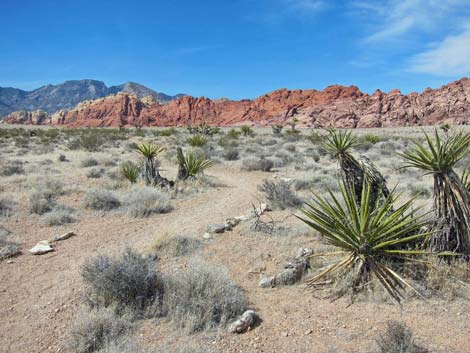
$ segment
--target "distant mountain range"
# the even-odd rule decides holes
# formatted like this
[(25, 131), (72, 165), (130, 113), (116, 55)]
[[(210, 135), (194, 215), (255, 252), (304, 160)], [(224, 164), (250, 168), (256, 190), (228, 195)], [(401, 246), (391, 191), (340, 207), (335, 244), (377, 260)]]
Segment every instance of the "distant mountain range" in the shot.
[(377, 90), (371, 95), (360, 91), (358, 87), (333, 85), (321, 90), (294, 90), (282, 89), (271, 92), (252, 100), (245, 99), (238, 101), (224, 99), (212, 100), (208, 98), (185, 96), (172, 100), (166, 104), (159, 104), (153, 99), (141, 99), (133, 94), (123, 93), (80, 103), (73, 109), (60, 111), (52, 115), (39, 111), (29, 112), (21, 111), (11, 113), (3, 119), (3, 123), (65, 126), (74, 127), (159, 126), (192, 126), (202, 123), (224, 126), (247, 124), (262, 126), (277, 124), (288, 125), (295, 121), (297, 127), (313, 127), (364, 128), (433, 125), (443, 123), (455, 125), (470, 124), (470, 78), (464, 78), (435, 89), (428, 88), (420, 93), (402, 94), (398, 88), (387, 93)]
[(7, 87), (0, 87), (0, 117), (7, 115), (12, 112), (23, 110), (29, 111), (42, 110), (50, 114), (63, 109), (70, 109), (74, 107), (79, 103), (86, 100), (91, 100), (104, 97), (121, 92), (125, 92), (134, 94), (141, 98), (148, 96), (154, 97), (157, 102), (164, 103), (185, 95), (181, 94), (173, 96), (157, 92), (140, 84), (132, 82), (128, 82), (124, 84), (108, 87), (101, 81), (85, 79), (83, 80), (72, 80), (56, 85), (46, 85), (31, 91), (27, 91), (15, 88)]

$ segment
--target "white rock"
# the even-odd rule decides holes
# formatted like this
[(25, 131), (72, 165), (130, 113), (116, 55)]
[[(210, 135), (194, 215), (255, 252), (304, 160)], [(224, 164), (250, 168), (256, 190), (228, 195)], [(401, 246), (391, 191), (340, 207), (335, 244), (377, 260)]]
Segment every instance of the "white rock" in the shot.
[(69, 231), (69, 232), (54, 237), (54, 241), (60, 241), (65, 240), (71, 237), (76, 235), (73, 231)]
[(243, 333), (251, 329), (254, 325), (258, 319), (258, 316), (255, 311), (251, 310), (246, 310), (241, 316), (238, 320), (234, 322), (229, 326), (228, 331), (231, 333)]
[(259, 286), (263, 288), (273, 287), (274, 281), (274, 277), (266, 277), (260, 280), (262, 281), (259, 282)]
[(40, 241), (42, 242), (38, 242), (34, 247), (29, 250), (30, 253), (34, 255), (40, 255), (48, 253), (54, 251), (53, 247), (46, 241)]

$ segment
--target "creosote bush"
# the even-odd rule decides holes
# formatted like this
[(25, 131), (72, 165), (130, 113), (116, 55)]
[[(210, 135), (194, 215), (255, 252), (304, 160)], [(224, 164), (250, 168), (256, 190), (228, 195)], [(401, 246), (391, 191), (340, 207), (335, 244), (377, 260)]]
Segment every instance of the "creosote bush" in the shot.
[(210, 265), (199, 261), (193, 261), (186, 269), (168, 278), (165, 286), (164, 309), (166, 314), (176, 326), (189, 333), (213, 328), (220, 325), (225, 325), (243, 313), (246, 308), (246, 300), (243, 291), (233, 283), (228, 274), (227, 270), (219, 266)]
[(81, 161), (81, 167), (87, 168), (90, 167), (98, 166), (99, 162), (94, 158), (91, 157), (87, 157)]
[(283, 209), (298, 207), (302, 204), (302, 200), (293, 192), (289, 183), (285, 181), (281, 180), (277, 182), (274, 181), (264, 180), (262, 184), (258, 186), (258, 190), (264, 193), (265, 197), (272, 208), (278, 209), (285, 210)]
[(91, 259), (82, 267), (82, 275), (88, 287), (88, 301), (93, 306), (113, 307), (119, 314), (123, 313), (142, 314), (149, 306), (154, 305), (158, 306), (163, 294), (163, 282), (160, 275), (155, 269), (155, 263), (149, 258), (128, 249), (119, 256), (112, 258), (107, 256), (101, 255)]
[(98, 190), (94, 189), (96, 190), (91, 190), (86, 193), (85, 198), (85, 206), (94, 210), (101, 210), (108, 211), (117, 208), (121, 206), (121, 202), (112, 192), (105, 190)]
[(130, 332), (132, 328), (132, 324), (128, 321), (115, 315), (111, 310), (101, 308), (96, 310), (88, 311), (82, 310), (76, 318), (74, 323), (68, 333), (67, 347), (74, 353), (92, 353), (100, 350), (113, 342), (117, 342)]
[(11, 216), (14, 212), (14, 208), (16, 204), (15, 202), (10, 199), (6, 198), (0, 198), (0, 217), (7, 217)]

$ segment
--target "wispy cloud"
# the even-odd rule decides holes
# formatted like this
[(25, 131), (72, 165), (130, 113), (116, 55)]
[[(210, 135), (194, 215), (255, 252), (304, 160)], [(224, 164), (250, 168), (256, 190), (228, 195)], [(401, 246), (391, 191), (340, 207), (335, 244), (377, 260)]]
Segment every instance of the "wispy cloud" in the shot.
[(468, 15), (470, 0), (404, 0), (400, 1), (394, 0), (363, 0), (365, 1), (354, 2), (352, 8), (365, 18), (374, 19), (371, 29), (372, 33), (365, 37), (364, 41), (368, 43), (399, 39), (413, 32), (420, 33), (430, 33), (437, 29), (452, 16), (454, 18), (466, 11)]
[(466, 75), (470, 74), (470, 29), (466, 28), (461, 34), (447, 36), (444, 40), (439, 43), (435, 44), (429, 49), (414, 56), (410, 61), (409, 71), (429, 74), (443, 76)]

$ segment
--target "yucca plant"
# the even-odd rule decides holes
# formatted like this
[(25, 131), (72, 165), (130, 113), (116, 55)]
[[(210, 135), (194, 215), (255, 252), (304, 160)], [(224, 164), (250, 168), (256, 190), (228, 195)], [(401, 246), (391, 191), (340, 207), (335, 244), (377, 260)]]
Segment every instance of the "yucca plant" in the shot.
[(433, 139), (425, 132), (425, 143), (415, 142), (411, 150), (398, 154), (406, 160), (405, 168), (415, 167), (422, 170), (427, 174), (432, 174), (434, 179), (434, 201), (433, 205), (434, 215), (433, 228), (436, 232), (428, 239), (428, 245), (431, 250), (437, 252), (450, 251), (469, 255), (470, 251), (470, 195), (465, 185), (453, 169), (457, 162), (465, 156), (470, 146), (470, 134), (461, 132), (441, 138), (436, 128)]
[(143, 179), (147, 185), (154, 185), (160, 181), (161, 177), (156, 167), (156, 159), (159, 154), (165, 150), (159, 144), (149, 143), (142, 143), (136, 147), (136, 151), (142, 156), (142, 168), (141, 173)]
[(199, 134), (195, 134), (195, 135), (190, 136), (186, 139), (187, 143), (193, 147), (201, 147), (205, 145), (208, 141), (207, 137), (204, 136)]
[(335, 252), (324, 254), (316, 254), (312, 256), (340, 256), (340, 259), (321, 269), (306, 281), (307, 286), (314, 289), (343, 280), (347, 278), (353, 278), (350, 285), (354, 295), (369, 285), (374, 277), (379, 281), (386, 291), (395, 301), (400, 302), (403, 297), (403, 291), (407, 288), (414, 289), (395, 269), (394, 265), (399, 261), (401, 266), (407, 260), (411, 261), (416, 256), (425, 253), (421, 250), (412, 250), (412, 244), (418, 239), (426, 237), (428, 233), (421, 233), (421, 228), (427, 223), (424, 215), (414, 217), (411, 211), (412, 204), (411, 200), (394, 209), (393, 205), (397, 198), (394, 189), (382, 202), (376, 199), (371, 207), (372, 189), (371, 184), (365, 180), (358, 205), (354, 189), (344, 183), (340, 184), (341, 198), (330, 191), (328, 198), (316, 195), (312, 203), (307, 203), (301, 211), (305, 217), (298, 217), (305, 223), (320, 233), (327, 243), (338, 248)]
[(189, 151), (184, 155), (181, 148), (178, 148), (177, 153), (177, 157), (179, 165), (178, 176), (178, 180), (184, 180), (190, 178), (195, 178), (198, 174), (203, 172), (204, 170), (213, 166), (213, 161), (207, 158), (203, 155), (192, 150)]
[(363, 185), (365, 179), (371, 184), (372, 192), (371, 203), (374, 203), (375, 199), (385, 198), (389, 195), (389, 191), (386, 185), (385, 179), (368, 158), (362, 157), (359, 161), (355, 159), (350, 150), (359, 145), (359, 139), (353, 135), (351, 131), (345, 130), (339, 130), (329, 129), (323, 145), (324, 150), (337, 160), (345, 183), (354, 190), (359, 204)]
[(121, 173), (128, 181), (132, 183), (136, 183), (138, 178), (140, 174), (140, 169), (138, 166), (131, 162), (126, 162), (121, 165)]

